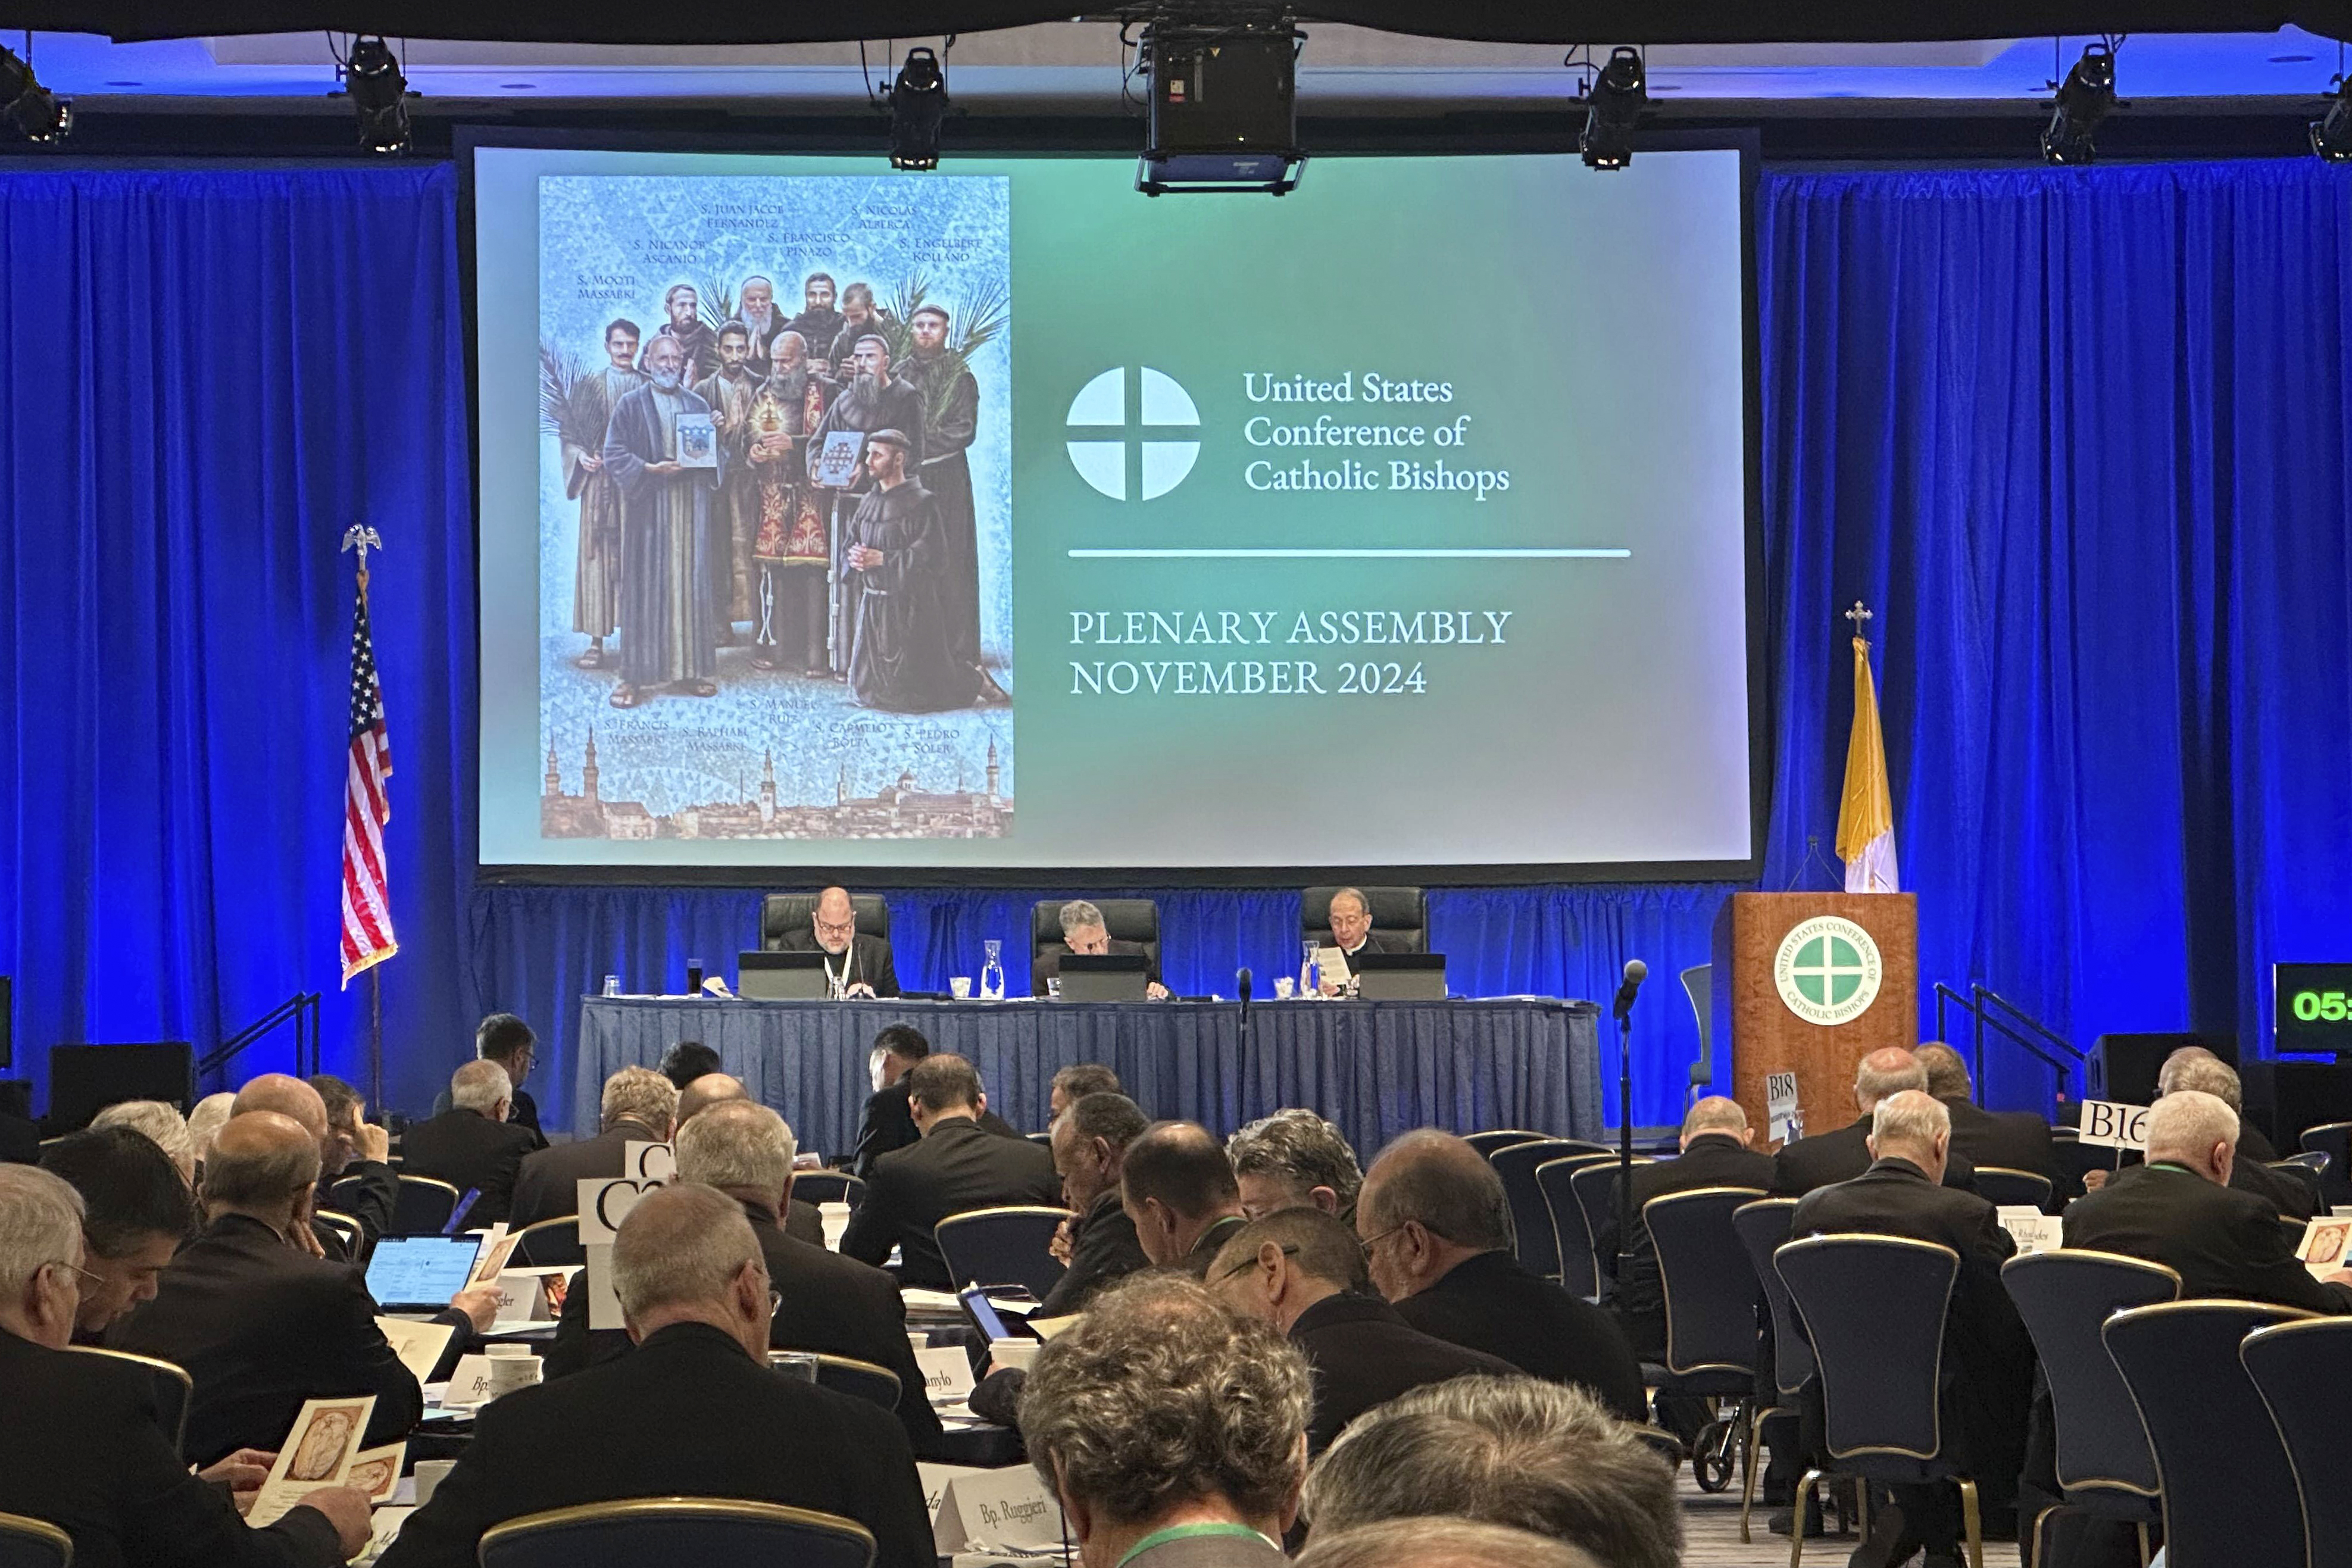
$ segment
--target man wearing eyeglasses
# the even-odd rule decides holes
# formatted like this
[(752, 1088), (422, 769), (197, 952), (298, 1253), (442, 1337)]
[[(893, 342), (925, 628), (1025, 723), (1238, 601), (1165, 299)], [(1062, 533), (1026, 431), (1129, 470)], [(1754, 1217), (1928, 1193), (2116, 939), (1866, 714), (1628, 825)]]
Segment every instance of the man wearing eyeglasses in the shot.
[(847, 998), (895, 998), (900, 994), (887, 937), (858, 933), (852, 897), (845, 888), (828, 887), (818, 896), (808, 931), (784, 931), (777, 941), (780, 951), (824, 952), (829, 994)]

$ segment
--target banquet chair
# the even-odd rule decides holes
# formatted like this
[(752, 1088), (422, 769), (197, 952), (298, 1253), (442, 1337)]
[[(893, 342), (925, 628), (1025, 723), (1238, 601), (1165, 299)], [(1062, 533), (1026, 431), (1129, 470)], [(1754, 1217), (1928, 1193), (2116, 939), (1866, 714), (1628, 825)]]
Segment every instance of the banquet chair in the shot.
[(54, 1524), (13, 1514), (0, 1513), (0, 1568), (68, 1568), (74, 1559), (70, 1538)]
[(1596, 1242), (1571, 1185), (1575, 1172), (1597, 1163), (1614, 1163), (1614, 1156), (1602, 1153), (1578, 1153), (1553, 1158), (1536, 1166), (1535, 1180), (1549, 1211), (1561, 1263), (1560, 1283), (1570, 1294), (1590, 1300), (1598, 1296), (1600, 1277), (1595, 1256)]
[(2242, 1341), (2253, 1330), (2307, 1319), (2313, 1315), (2287, 1307), (2236, 1300), (2191, 1300), (2158, 1303), (2117, 1313), (2102, 1325), (2103, 1341), (2129, 1390), (2155, 1456), (2168, 1568), (2304, 1564), (2307, 1550), (2300, 1496), (2280, 1432), (2239, 1354)]
[(1064, 1208), (1042, 1205), (1006, 1205), (951, 1215), (939, 1222), (933, 1231), (951, 1279), (961, 1285), (1024, 1287), (1042, 1300), (1065, 1272), (1064, 1265), (1051, 1255), (1050, 1244), (1060, 1224), (1071, 1215)]
[(1546, 1161), (1591, 1152), (1591, 1146), (1571, 1140), (1542, 1138), (1517, 1142), (1493, 1152), (1486, 1157), (1504, 1188), (1515, 1235), (1514, 1252), (1522, 1267), (1546, 1279), (1559, 1279), (1562, 1273), (1561, 1247), (1554, 1230), (1552, 1215), (1535, 1180), (1536, 1167)]
[(857, 1359), (826, 1353), (817, 1353), (817, 1385), (867, 1401), (887, 1411), (896, 1411), (900, 1392), (900, 1383), (897, 1374), (889, 1369)]
[(2352, 1319), (2329, 1317), (2258, 1329), (2240, 1342), (2240, 1358), (2279, 1431), (2302, 1501), (2304, 1520), (2315, 1565), (2324, 1561), (2320, 1542), (2327, 1542), (2330, 1557), (2352, 1538), (2352, 1450), (2343, 1442), (2343, 1416), (2352, 1395)]
[(93, 1346), (74, 1345), (68, 1348), (75, 1353), (102, 1357), (124, 1366), (127, 1371), (145, 1380), (155, 1400), (158, 1423), (170, 1439), (175, 1453), (183, 1453), (188, 1415), (193, 1398), (193, 1379), (188, 1371), (171, 1362), (141, 1354)]
[(1546, 1134), (1522, 1130), (1512, 1129), (1479, 1131), (1465, 1134), (1464, 1140), (1483, 1156), (1490, 1159), (1496, 1150), (1519, 1142), (1543, 1138)]
[(440, 1235), (448, 1223), (462, 1194), (454, 1184), (438, 1179), (404, 1173), (398, 1176), (398, 1189), (391, 1234), (404, 1237)]
[[(1610, 1157), (1590, 1163), (1570, 1175), (1570, 1187), (1595, 1244), (1596, 1300), (1613, 1288), (1617, 1260), (1613, 1253), (1605, 1255), (1598, 1244), (1618, 1215), (1618, 1160)], [(1646, 1156), (1636, 1156), (1632, 1163), (1636, 1167), (1654, 1163)]]
[(718, 1564), (787, 1563), (793, 1568), (872, 1568), (876, 1540), (863, 1526), (846, 1518), (768, 1502), (703, 1498), (660, 1497), (592, 1503), (525, 1515), (485, 1531), (478, 1547), (480, 1568), (644, 1568), (650, 1564), (698, 1562)]
[(2285, 1160), (2270, 1163), (2267, 1168), (2300, 1186), (2306, 1194), (2315, 1213), (2325, 1213), (2328, 1206), (2326, 1196), (2325, 1179), (2326, 1154), (2306, 1152)]
[(2305, 1128), (2299, 1139), (2302, 1151), (2326, 1154), (2328, 1163), (2321, 1173), (2323, 1187), (2328, 1205), (2352, 1205), (2352, 1121), (2334, 1121)]
[(358, 1220), (351, 1215), (331, 1209), (314, 1209), (313, 1219), (341, 1239), (351, 1260), (364, 1264), (366, 1253), (364, 1230)]
[(854, 1207), (862, 1201), (866, 1186), (865, 1180), (845, 1172), (829, 1171), (812, 1171), (795, 1173), (792, 1186), (792, 1197), (812, 1204), (845, 1203)]
[(1774, 1415), (1793, 1417), (1799, 1414), (1798, 1397), (1816, 1369), (1811, 1351), (1797, 1318), (1785, 1284), (1773, 1265), (1773, 1254), (1789, 1237), (1797, 1199), (1767, 1197), (1746, 1203), (1732, 1212), (1732, 1227), (1747, 1253), (1766, 1299), (1772, 1330), (1772, 1375), (1775, 1402), (1769, 1410), (1758, 1404), (1748, 1425), (1741, 1514), (1741, 1542), (1750, 1542), (1749, 1524), (1758, 1472), (1759, 1447), (1764, 1421)]
[(1719, 1415), (1692, 1446), (1693, 1472), (1703, 1490), (1718, 1491), (1729, 1479), (1756, 1387), (1758, 1279), (1731, 1224), (1735, 1210), (1766, 1195), (1756, 1188), (1714, 1187), (1660, 1195), (1643, 1205), (1642, 1216), (1654, 1243), (1665, 1309), (1665, 1346), (1663, 1364), (1643, 1367), (1644, 1380), (1657, 1391), (1732, 1401), (1729, 1415)]
[(586, 1264), (585, 1255), (580, 1239), (577, 1215), (567, 1215), (538, 1222), (515, 1233), (516, 1244), (509, 1258), (508, 1268), (530, 1268), (577, 1267)]
[(1996, 1206), (2029, 1206), (2045, 1214), (2051, 1212), (2055, 1186), (2051, 1178), (2039, 1173), (2005, 1167), (1981, 1165), (1975, 1168), (1975, 1189), (1979, 1195)]

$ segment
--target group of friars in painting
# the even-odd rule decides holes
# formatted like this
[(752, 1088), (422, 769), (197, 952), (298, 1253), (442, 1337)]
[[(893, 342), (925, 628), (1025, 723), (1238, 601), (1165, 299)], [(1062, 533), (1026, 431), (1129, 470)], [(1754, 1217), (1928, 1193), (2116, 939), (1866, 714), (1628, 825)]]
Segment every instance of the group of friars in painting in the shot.
[[(765, 278), (746, 280), (738, 311), (716, 329), (702, 319), (698, 289), (681, 282), (667, 291), (662, 326), (649, 339), (628, 319), (614, 319), (604, 331), (604, 366), (580, 378), (570, 431), (604, 430), (601, 443), (567, 434), (562, 447), (567, 494), (580, 502), (573, 630), (590, 638), (582, 668), (619, 668), (611, 705), (633, 709), (658, 691), (706, 698), (718, 692), (718, 647), (740, 644), (738, 625), (750, 624), (752, 668), (845, 681), (858, 705), (893, 711), (931, 711), (1009, 700), (982, 663), (975, 501), (966, 452), (975, 435), (980, 397), (974, 377), (947, 348), (950, 312), (928, 302), (908, 313), (909, 353), (898, 362), (868, 284), (851, 282), (835, 309), (834, 279), (820, 272), (805, 279), (803, 310), (786, 321)], [(705, 467), (689, 463), (706, 418), (713, 437)], [(833, 433), (856, 438), (835, 443), (836, 467), (820, 471)]]

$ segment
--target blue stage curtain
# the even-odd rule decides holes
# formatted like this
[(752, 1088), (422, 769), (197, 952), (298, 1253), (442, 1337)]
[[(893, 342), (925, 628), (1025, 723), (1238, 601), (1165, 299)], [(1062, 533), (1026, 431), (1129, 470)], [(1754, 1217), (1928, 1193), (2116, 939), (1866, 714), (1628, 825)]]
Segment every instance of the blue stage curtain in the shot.
[[(349, 713), (352, 561), (337, 545), (354, 521), (382, 532), (372, 600), (395, 770), (387, 847), (401, 952), (385, 977), (387, 1057), (437, 1055), (464, 1030), (462, 872), (473, 856), (471, 508), (451, 168), (167, 171), (80, 169), (0, 173), (0, 972), (15, 975), (17, 1068), (40, 1083), (54, 1042), (185, 1038), (203, 1050), (302, 987), (324, 991), (328, 1068), (364, 1082), (365, 986), (338, 993), (340, 813)], [(241, 1067), (289, 1067), (283, 1036)]]

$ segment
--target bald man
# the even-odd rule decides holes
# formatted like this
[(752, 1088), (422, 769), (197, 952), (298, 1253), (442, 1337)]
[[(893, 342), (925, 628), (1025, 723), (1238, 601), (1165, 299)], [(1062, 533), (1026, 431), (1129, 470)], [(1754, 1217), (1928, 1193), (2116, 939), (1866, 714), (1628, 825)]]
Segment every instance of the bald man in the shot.
[[(397, 1178), (387, 1164), (388, 1135), (347, 1114), (343, 1128), (333, 1126), (324, 1098), (310, 1083), (286, 1074), (262, 1074), (241, 1088), (231, 1106), (231, 1116), (264, 1110), (289, 1118), (312, 1133), (320, 1157), (314, 1206), (346, 1214), (358, 1224), (363, 1235), (359, 1255), (362, 1258), (393, 1226), (398, 1194)], [(331, 1226), (312, 1226), (318, 1255), (338, 1262), (356, 1261), (341, 1235)], [(347, 1178), (354, 1184), (339, 1199), (331, 1194), (333, 1184)]]
[[(749, 1090), (740, 1079), (722, 1072), (709, 1072), (697, 1077), (679, 1091), (677, 1124), (680, 1131), (698, 1114), (722, 1103), (751, 1100)], [(824, 1245), (822, 1212), (816, 1205), (796, 1198), (789, 1199), (781, 1224), (785, 1235), (817, 1247)]]
[(1183, 1268), (1202, 1279), (1220, 1249), (1248, 1222), (1243, 1209), (1237, 1179), (1223, 1142), (1196, 1123), (1171, 1121), (1150, 1125), (1128, 1144), (1121, 1158), (1121, 1206), (1133, 1224), (1141, 1250), (1153, 1266)]
[(848, 890), (832, 886), (820, 892), (807, 930), (783, 931), (776, 941), (780, 951), (824, 952), (829, 984), (845, 997), (894, 998), (900, 994), (887, 937), (857, 932), (855, 908)]
[[(311, 1130), (276, 1111), (249, 1111), (230, 1118), (207, 1156), (202, 1196), (211, 1217), (204, 1233), (181, 1250), (162, 1275), (155, 1298), (121, 1322), (109, 1338), (110, 1347), (163, 1359), (186, 1369), (194, 1383), (185, 1445), (190, 1458), (205, 1465), (244, 1447), (276, 1450), (307, 1399), (373, 1394), (377, 1401), (365, 1439), (372, 1446), (401, 1440), (423, 1413), (419, 1387), (374, 1322), (379, 1310), (359, 1269), (319, 1258), (306, 1247), (320, 1157)], [(499, 1293), (484, 1289), (462, 1291), (436, 1319), (457, 1329), (450, 1349), (458, 1352), (495, 1320)]]
[[(1873, 1112), (1881, 1100), (1906, 1090), (1927, 1091), (1927, 1069), (1907, 1048), (1892, 1047), (1870, 1052), (1858, 1062), (1853, 1094), (1860, 1117), (1849, 1125), (1787, 1143), (1777, 1154), (1773, 1193), (1796, 1196), (1861, 1175), (1873, 1163), (1867, 1143)], [(1974, 1164), (1958, 1153), (1948, 1153), (1943, 1169), (1942, 1184), (1966, 1191), (1974, 1190)]]
[(1776, 1168), (1772, 1157), (1754, 1150), (1755, 1133), (1738, 1101), (1723, 1097), (1706, 1097), (1693, 1105), (1681, 1130), (1678, 1158), (1635, 1168), (1631, 1184), (1632, 1227), (1619, 1262), (1620, 1237), (1613, 1216), (1596, 1242), (1596, 1250), (1619, 1269), (1612, 1307), (1637, 1354), (1644, 1361), (1664, 1362), (1665, 1352), (1665, 1306), (1655, 1247), (1643, 1215), (1643, 1205), (1657, 1197), (1705, 1188), (1744, 1188), (1762, 1196), (1771, 1190)]

